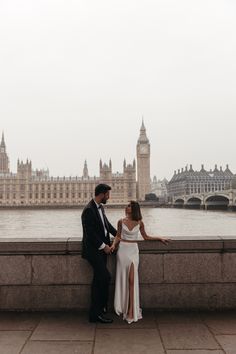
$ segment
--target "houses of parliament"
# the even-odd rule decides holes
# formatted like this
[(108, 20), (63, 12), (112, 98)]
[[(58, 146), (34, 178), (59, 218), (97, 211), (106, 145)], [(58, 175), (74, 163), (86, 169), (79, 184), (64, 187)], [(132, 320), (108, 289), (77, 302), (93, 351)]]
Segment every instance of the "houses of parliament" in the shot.
[(90, 177), (88, 171), (87, 162), (84, 163), (83, 174), (81, 177), (51, 177), (48, 170), (33, 170), (31, 161), (27, 160), (24, 162), (18, 159), (17, 164), (17, 172), (13, 174), (10, 170), (4, 135), (3, 132), (0, 147), (0, 207), (39, 206), (39, 207), (48, 206), (54, 207), (84, 205), (94, 196), (94, 190), (96, 185), (100, 183), (106, 183), (112, 187), (109, 203), (117, 205), (126, 203), (132, 199), (141, 201), (145, 199), (145, 195), (149, 193), (151, 188), (150, 171), (150, 144), (146, 134), (146, 130), (143, 121), (137, 143), (136, 150), (136, 160), (134, 159), (132, 163), (128, 163), (124, 160), (122, 173), (112, 171), (112, 161), (110, 160), (108, 164), (104, 163), (100, 159), (100, 173), (98, 177)]

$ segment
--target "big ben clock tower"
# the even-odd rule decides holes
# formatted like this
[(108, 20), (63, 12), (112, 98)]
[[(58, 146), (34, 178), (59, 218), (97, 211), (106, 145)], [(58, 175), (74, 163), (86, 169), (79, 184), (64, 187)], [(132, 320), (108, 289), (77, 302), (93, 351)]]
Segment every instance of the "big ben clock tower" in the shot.
[(137, 190), (138, 200), (143, 201), (145, 200), (145, 195), (149, 193), (150, 193), (150, 187), (151, 189), (150, 182), (150, 146), (149, 141), (146, 135), (146, 129), (144, 125), (144, 122), (142, 120), (142, 125), (140, 131), (140, 135), (137, 144)]

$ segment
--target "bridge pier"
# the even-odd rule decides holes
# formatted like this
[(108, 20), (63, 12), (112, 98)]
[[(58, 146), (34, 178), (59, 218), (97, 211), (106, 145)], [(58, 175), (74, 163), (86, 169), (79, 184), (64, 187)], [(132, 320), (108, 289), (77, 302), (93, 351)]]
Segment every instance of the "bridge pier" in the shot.
[(236, 205), (235, 205), (232, 204), (228, 205), (228, 209), (227, 207), (228, 211), (234, 212), (232, 211), (236, 211)]

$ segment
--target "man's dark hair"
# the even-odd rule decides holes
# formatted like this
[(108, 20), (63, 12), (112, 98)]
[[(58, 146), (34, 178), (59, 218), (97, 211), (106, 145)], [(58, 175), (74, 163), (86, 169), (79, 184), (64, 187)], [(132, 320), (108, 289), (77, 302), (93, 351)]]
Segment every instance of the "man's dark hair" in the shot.
[(105, 184), (98, 184), (95, 188), (95, 196), (97, 196), (102, 193), (106, 193), (107, 191), (111, 190), (111, 187), (109, 185)]

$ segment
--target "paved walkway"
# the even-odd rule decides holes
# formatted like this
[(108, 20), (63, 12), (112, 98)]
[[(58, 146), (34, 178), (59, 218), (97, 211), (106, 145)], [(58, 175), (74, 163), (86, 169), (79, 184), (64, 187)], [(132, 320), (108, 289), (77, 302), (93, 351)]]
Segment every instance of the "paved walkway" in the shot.
[(94, 324), (88, 323), (86, 314), (78, 312), (50, 313), (14, 313), (0, 312), (0, 354), (80, 354), (142, 354), (214, 354), (236, 354), (236, 311), (222, 312), (203, 312), (197, 313), (155, 312), (144, 312), (144, 319), (135, 324), (129, 325), (114, 315), (114, 323), (110, 325)]

